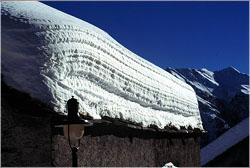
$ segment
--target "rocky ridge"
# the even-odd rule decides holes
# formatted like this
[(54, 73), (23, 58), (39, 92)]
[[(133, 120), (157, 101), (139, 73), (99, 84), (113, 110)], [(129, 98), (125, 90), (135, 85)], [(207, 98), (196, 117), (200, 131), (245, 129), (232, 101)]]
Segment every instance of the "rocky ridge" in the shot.
[(216, 71), (210, 71), (203, 68), (199, 70), (195, 69), (185, 68), (178, 69), (168, 68), (165, 70), (171, 73), (171, 74), (184, 81), (188, 84), (192, 86), (196, 93), (199, 105), (200, 112), (204, 128), (208, 133), (201, 137), (201, 146), (205, 145), (212, 141), (227, 130), (235, 125), (244, 119), (249, 116), (249, 75), (241, 73), (236, 69), (232, 67), (229, 67), (224, 69)]

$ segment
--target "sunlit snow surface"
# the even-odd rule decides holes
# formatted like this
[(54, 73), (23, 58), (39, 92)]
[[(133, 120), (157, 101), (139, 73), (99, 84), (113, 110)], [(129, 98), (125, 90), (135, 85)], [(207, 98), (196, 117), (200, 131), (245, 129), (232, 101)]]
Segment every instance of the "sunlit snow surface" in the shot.
[(65, 112), (65, 101), (74, 96), (78, 99), (81, 113), (99, 119), (105, 116), (129, 121), (146, 127), (153, 125), (163, 128), (170, 125), (179, 128), (182, 126), (203, 129), (200, 117), (197, 100), (194, 90), (187, 84), (161, 69), (136, 55), (124, 47), (102, 30), (86, 22), (38, 2), (1, 2), (2, 6), (2, 72), (5, 82), (9, 85), (20, 90), (30, 93), (32, 97), (37, 98), (50, 105), (58, 112)]
[(175, 166), (173, 166), (175, 165), (171, 162), (169, 162), (165, 164), (162, 168), (179, 168)]

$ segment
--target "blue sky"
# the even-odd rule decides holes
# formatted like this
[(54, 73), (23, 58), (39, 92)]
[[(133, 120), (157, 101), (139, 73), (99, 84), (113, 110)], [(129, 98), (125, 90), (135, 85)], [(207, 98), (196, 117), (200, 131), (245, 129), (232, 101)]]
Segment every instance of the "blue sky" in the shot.
[(126, 2), (122, 1), (118, 2), (89, 2), (49, 1), (44, 3), (88, 22), (100, 28), (105, 31), (121, 44), (136, 54), (164, 69), (168, 67), (177, 68), (206, 68), (209, 70), (219, 70), (231, 66), (233, 66), (241, 72), (249, 74), (249, 9), (248, 2), (168, 2)]

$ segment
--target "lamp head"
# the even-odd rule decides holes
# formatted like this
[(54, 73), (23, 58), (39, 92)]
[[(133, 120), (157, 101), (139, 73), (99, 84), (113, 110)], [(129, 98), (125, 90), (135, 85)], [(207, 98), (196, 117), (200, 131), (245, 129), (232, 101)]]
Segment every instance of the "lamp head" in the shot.
[(86, 120), (85, 120), (82, 118), (81, 117), (79, 114), (78, 109), (79, 111), (79, 101), (78, 103), (77, 99), (73, 98), (75, 97), (73, 95), (72, 98), (67, 101), (67, 105), (68, 113), (67, 119), (69, 124), (80, 124), (89, 125), (90, 123)]
[[(84, 132), (84, 126), (88, 126), (92, 125), (91, 123), (86, 120), (85, 120), (82, 118), (80, 116), (78, 112), (79, 106), (79, 102), (78, 104), (77, 99), (73, 98), (75, 97), (73, 95), (72, 98), (67, 101), (67, 103), (68, 115), (66, 120), (64, 120), (63, 128), (64, 132), (64, 136), (67, 138), (69, 138), (70, 136), (70, 140), (77, 140), (81, 138), (83, 136)], [(69, 137), (68, 136), (69, 133)]]

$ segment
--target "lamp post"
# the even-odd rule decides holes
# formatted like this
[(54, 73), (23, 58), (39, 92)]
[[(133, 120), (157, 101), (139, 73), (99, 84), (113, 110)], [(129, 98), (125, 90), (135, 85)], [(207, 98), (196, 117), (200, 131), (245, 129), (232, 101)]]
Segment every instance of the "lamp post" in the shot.
[[(78, 112), (79, 106), (79, 104), (73, 95), (72, 98), (67, 101), (67, 108), (68, 114), (67, 118), (62, 121), (63, 127), (64, 136), (68, 139), (68, 142), (72, 152), (72, 165), (73, 167), (77, 167), (77, 151), (79, 148), (80, 144), (80, 140), (84, 133), (84, 127), (92, 125), (92, 123), (88, 122), (88, 121), (81, 118)], [(78, 141), (77, 146), (73, 146), (71, 142), (72, 141)]]

